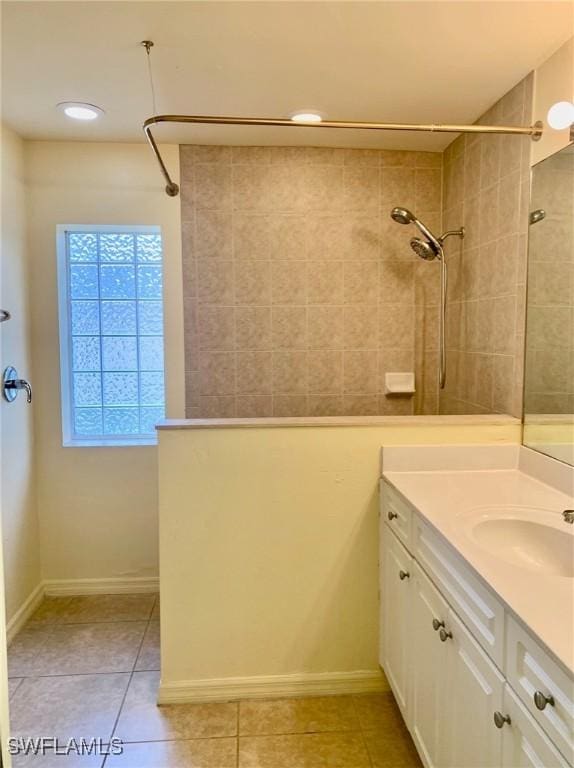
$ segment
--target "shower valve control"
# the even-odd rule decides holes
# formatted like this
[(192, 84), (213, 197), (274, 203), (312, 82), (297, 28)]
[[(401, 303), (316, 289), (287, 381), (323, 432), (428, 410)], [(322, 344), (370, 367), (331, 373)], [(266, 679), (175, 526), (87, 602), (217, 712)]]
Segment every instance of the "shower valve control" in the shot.
[(26, 391), (27, 402), (31, 404), (32, 398), (32, 390), (31, 386), (26, 380), (18, 378), (18, 371), (12, 366), (8, 366), (4, 371), (2, 381), (2, 390), (4, 399), (9, 402), (13, 402), (16, 398), (20, 390)]

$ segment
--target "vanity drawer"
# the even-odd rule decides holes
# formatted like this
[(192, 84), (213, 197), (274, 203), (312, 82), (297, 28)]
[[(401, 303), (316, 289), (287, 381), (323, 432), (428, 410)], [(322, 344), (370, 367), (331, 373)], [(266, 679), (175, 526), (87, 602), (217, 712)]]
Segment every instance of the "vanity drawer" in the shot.
[[(507, 615), (507, 632), (506, 675), (511, 685), (531, 713), (568, 760), (574, 762), (574, 678), (566, 673), (516, 620)], [(551, 697), (554, 703), (544, 703), (543, 696)], [(536, 705), (534, 698), (538, 692), (539, 706), (544, 706), (542, 710)]]
[(412, 521), (413, 541), (413, 553), (479, 644), (502, 670), (504, 660), (504, 608), (494, 595), (472, 572), (468, 565), (425, 523), (415, 514)]
[(411, 522), (412, 512), (410, 507), (392, 486), (391, 486), (384, 480), (380, 480), (380, 504), (381, 518), (392, 530), (405, 546), (409, 546), (411, 538)]

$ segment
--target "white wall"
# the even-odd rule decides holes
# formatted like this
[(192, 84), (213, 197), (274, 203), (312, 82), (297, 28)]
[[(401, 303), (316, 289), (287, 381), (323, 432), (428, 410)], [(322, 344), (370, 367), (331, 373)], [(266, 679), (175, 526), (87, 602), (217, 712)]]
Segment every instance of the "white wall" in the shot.
[(162, 668), (160, 698), (163, 702), (328, 691), (368, 690), (382, 685), (378, 664), (378, 486), (380, 445), (502, 443), (519, 443), (521, 429), (519, 421), (505, 416), (434, 417), (363, 420), (370, 425), (245, 427), (161, 430), (159, 447)]
[[(21, 393), (13, 404), (0, 400), (2, 454), (2, 485), (1, 502), (7, 618), (11, 618), (38, 586), (41, 579), (39, 537), (34, 480), (33, 441), (33, 415), (38, 408), (38, 402), (27, 405), (25, 394)], [(30, 315), (28, 259), (26, 249), (26, 195), (24, 183), (24, 144), (18, 136), (4, 126), (2, 132), (2, 221), (1, 306), (11, 311), (12, 319), (0, 325), (1, 351), (1, 371), (8, 365), (15, 365), (20, 376), (36, 383), (31, 361)]]
[(574, 101), (574, 36), (560, 48), (535, 71), (534, 98), (534, 107), (533, 111), (534, 121), (540, 120), (546, 125), (541, 140), (532, 144), (532, 164), (536, 163), (565, 147), (571, 142), (569, 129), (558, 131), (549, 127), (546, 121), (548, 110), (554, 103), (561, 101)]
[[(158, 572), (157, 489), (156, 447), (62, 448), (59, 366), (58, 307), (56, 272), (56, 228), (58, 224), (160, 224), (163, 233), (165, 269), (165, 318), (167, 405), (169, 415), (184, 414), (183, 333), (181, 286), (181, 239), (179, 199), (166, 197), (163, 180), (146, 144), (28, 142), (26, 148), (26, 175), (29, 199), (29, 238), (32, 268), (31, 283), (37, 473), (43, 578), (51, 580), (156, 576)], [(178, 159), (177, 146), (162, 147), (167, 163), (177, 179)]]

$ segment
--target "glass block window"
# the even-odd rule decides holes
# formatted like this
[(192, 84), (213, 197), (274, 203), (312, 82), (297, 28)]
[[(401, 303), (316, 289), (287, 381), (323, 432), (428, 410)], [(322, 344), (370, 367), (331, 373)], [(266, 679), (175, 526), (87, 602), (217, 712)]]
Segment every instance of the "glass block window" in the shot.
[(162, 290), (163, 281), (161, 232), (158, 227), (133, 227), (71, 226), (59, 228), (58, 239), (63, 437), (65, 445), (138, 443), (156, 441), (155, 424), (165, 416)]

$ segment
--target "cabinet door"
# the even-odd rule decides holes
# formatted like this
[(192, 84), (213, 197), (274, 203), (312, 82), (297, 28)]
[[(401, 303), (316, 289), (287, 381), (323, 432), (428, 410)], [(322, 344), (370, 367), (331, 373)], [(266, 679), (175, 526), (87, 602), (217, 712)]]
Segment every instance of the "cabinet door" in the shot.
[(386, 526), (380, 526), (384, 532), (382, 538), (382, 554), (383, 566), (381, 570), (382, 577), (381, 590), (381, 663), (403, 715), (408, 723), (407, 710), (410, 668), (411, 662), (409, 653), (410, 631), (410, 596), (412, 589), (412, 559), (406, 550), (394, 535)]
[[(428, 578), (418, 566), (414, 563), (412, 634), (412, 664), (413, 668), (412, 701), (410, 710), (412, 735), (423, 761), (428, 768), (447, 765), (447, 735), (451, 730), (450, 726), (445, 720), (445, 709), (447, 701), (447, 692), (446, 687), (448, 655), (448, 643), (440, 641), (440, 628), (448, 628), (448, 606)], [(440, 622), (445, 626), (434, 630), (433, 621)]]
[(568, 768), (568, 763), (556, 749), (521, 703), (507, 683), (504, 692), (504, 714), (510, 718), (510, 723), (505, 724), (502, 730), (503, 739), (502, 760), (502, 768)]
[(448, 731), (447, 743), (449, 747), (447, 765), (458, 768), (499, 768), (501, 761), (502, 733), (495, 725), (493, 717), (496, 711), (501, 711), (503, 707), (504, 679), (451, 609), (449, 613), (448, 629), (452, 636), (445, 641), (449, 654), (447, 684), (448, 700), (444, 716)]

